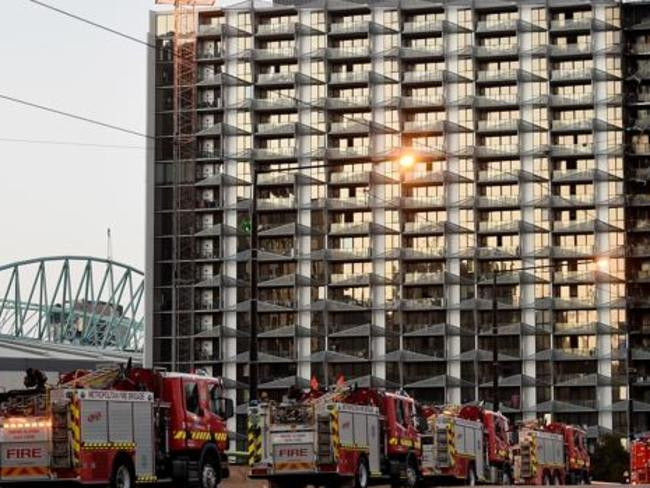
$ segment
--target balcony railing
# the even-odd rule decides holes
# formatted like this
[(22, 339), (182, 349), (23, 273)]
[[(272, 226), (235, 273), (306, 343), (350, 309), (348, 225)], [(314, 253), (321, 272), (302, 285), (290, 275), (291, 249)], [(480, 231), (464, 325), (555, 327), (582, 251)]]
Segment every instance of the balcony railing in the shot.
[(518, 127), (519, 119), (512, 119), (510, 120), (496, 120), (498, 121), (482, 120), (478, 121), (478, 131), (516, 131)]
[(435, 272), (413, 272), (404, 274), (404, 283), (409, 284), (420, 283), (424, 282), (431, 283), (440, 282), (444, 281), (445, 275), (445, 271), (439, 271)]
[(560, 131), (565, 130), (591, 130), (593, 126), (593, 119), (584, 119), (580, 120), (552, 120), (552, 129)]
[(208, 25), (199, 25), (198, 32), (201, 35), (220, 35), (222, 31), (222, 25), (224, 24), (220, 24), (212, 25), (214, 24), (210, 24)]
[(511, 45), (507, 45), (495, 47), (479, 46), (475, 49), (476, 56), (489, 57), (493, 57), (512, 56), (517, 55), (518, 51), (518, 47), (515, 43)]
[(369, 284), (369, 277), (367, 274), (345, 273), (331, 273), (330, 276), (330, 283), (333, 284), (344, 283), (347, 285), (361, 285), (361, 286)]
[(425, 121), (406, 121), (404, 124), (404, 131), (441, 131), (443, 122), (442, 120), (427, 120)]
[(592, 71), (589, 69), (565, 69), (563, 70), (553, 70), (551, 73), (551, 79), (554, 81), (572, 80), (576, 80), (591, 79), (592, 75)]
[(430, 207), (444, 207), (445, 205), (446, 199), (444, 195), (440, 196), (434, 197), (402, 197), (402, 205), (407, 208)]
[(372, 248), (362, 248), (360, 249), (329, 249), (328, 251), (330, 259), (344, 260), (349, 259), (370, 259), (372, 256)]
[(258, 198), (258, 210), (284, 209), (289, 209), (295, 207), (296, 202), (294, 197), (287, 197), (283, 198)]
[(444, 95), (434, 95), (433, 96), (403, 97), (401, 98), (402, 104), (409, 107), (428, 106), (438, 106), (444, 104)]
[(295, 80), (295, 72), (284, 72), (282, 73), (262, 73), (258, 75), (258, 83), (293, 83)]
[(650, 43), (646, 43), (638, 42), (631, 47), (631, 52), (637, 54), (646, 54), (650, 53)]
[(571, 97), (558, 95), (551, 95), (550, 100), (550, 104), (553, 106), (562, 106), (585, 105), (592, 105), (594, 101), (594, 98), (592, 93), (585, 94)]
[(550, 45), (550, 54), (555, 55), (575, 55), (588, 54), (591, 52), (592, 48), (590, 44), (568, 44), (566, 45)]
[(355, 72), (332, 72), (330, 76), (330, 83), (341, 83), (360, 82), (364, 82), (368, 81), (368, 75), (367, 71), (360, 70)]
[(479, 71), (478, 74), (477, 81), (482, 82), (486, 82), (517, 81), (517, 69), (512, 69), (510, 70), (499, 70)]
[(405, 22), (403, 28), (403, 33), (433, 32), (438, 32), (442, 30), (443, 22), (442, 20), (435, 20), (431, 21), (421, 21)]
[(369, 56), (370, 52), (369, 47), (362, 46), (360, 47), (334, 48), (328, 48), (328, 55), (333, 58), (346, 58), (365, 57)]
[(356, 121), (352, 120), (348, 120), (343, 122), (332, 122), (330, 125), (330, 132), (368, 132), (369, 130), (370, 122)]
[(445, 257), (446, 253), (446, 248), (442, 247), (438, 248), (403, 248), (402, 250), (405, 258), (408, 259), (433, 258), (440, 258)]
[(408, 71), (404, 72), (403, 82), (441, 82), (443, 78), (443, 72), (434, 70), (432, 71)]
[(369, 21), (361, 21), (359, 22), (335, 22), (330, 24), (330, 33), (349, 33), (364, 32), (369, 29)]
[(489, 157), (493, 156), (497, 157), (506, 156), (514, 156), (518, 155), (520, 150), (518, 145), (502, 145), (493, 147), (489, 146), (475, 146), (477, 155), (480, 157)]
[(296, 56), (296, 49), (289, 47), (287, 48), (259, 49), (254, 50), (255, 57), (258, 59), (289, 58)]
[(436, 297), (434, 298), (427, 298), (407, 299), (403, 299), (402, 302), (403, 307), (409, 309), (423, 309), (445, 307), (445, 301), (443, 297)]
[(583, 18), (579, 19), (560, 19), (551, 21), (551, 30), (587, 30), (591, 28), (593, 18)]
[(516, 19), (508, 19), (504, 20), (491, 20), (479, 21), (477, 24), (477, 32), (488, 32), (492, 31), (494, 32), (513, 31), (517, 30), (518, 20)]
[(370, 146), (356, 146), (358, 147), (340, 148), (328, 148), (327, 153), (328, 157), (333, 159), (340, 158), (365, 157), (369, 155), (370, 151)]
[(257, 28), (257, 34), (277, 34), (292, 33), (294, 30), (295, 22), (282, 22), (280, 23), (259, 24)]
[(576, 155), (578, 156), (582, 155), (587, 156), (593, 154), (594, 150), (593, 144), (589, 143), (574, 145), (554, 145), (550, 146), (551, 153), (555, 156), (572, 156)]
[(645, 154), (650, 153), (650, 144), (648, 143), (638, 143), (632, 145), (632, 149), (633, 153), (638, 154)]

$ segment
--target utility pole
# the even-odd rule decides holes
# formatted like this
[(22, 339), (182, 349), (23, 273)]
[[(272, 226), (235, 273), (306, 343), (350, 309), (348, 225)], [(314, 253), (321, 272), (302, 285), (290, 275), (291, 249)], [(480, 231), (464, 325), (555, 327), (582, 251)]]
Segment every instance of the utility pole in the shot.
[(497, 341), (498, 337), (497, 316), (497, 309), (498, 305), (497, 300), (497, 274), (495, 270), (493, 273), (492, 294), (492, 335), (493, 339), (492, 350), (492, 357), (493, 367), (492, 371), (493, 375), (493, 409), (499, 412), (498, 376), (499, 375), (498, 352)]
[(251, 262), (250, 297), (250, 319), (249, 342), (249, 402), (256, 401), (258, 394), (258, 347), (257, 328), (258, 288), (258, 245), (257, 192), (257, 183), (258, 173), (254, 162), (251, 166), (252, 177), (251, 208), (250, 223), (251, 227), (250, 234)]

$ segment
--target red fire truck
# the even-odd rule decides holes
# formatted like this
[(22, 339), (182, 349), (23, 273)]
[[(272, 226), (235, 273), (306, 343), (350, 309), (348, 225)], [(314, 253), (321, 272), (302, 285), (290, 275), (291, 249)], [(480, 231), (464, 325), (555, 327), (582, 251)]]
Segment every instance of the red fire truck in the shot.
[(223, 397), (222, 383), (219, 379), (201, 375), (168, 373), (149, 369), (112, 366), (93, 371), (77, 371), (63, 376), (56, 387), (48, 387), (42, 384), (36, 389), (20, 390), (4, 393), (0, 398), (0, 485), (57, 481), (75, 482), (82, 485), (108, 484), (116, 488), (132, 488), (135, 484), (171, 480), (196, 483), (202, 488), (216, 488), (220, 480), (229, 474), (225, 453), (228, 441), (225, 419), (233, 415), (233, 402)]
[(422, 461), (422, 475), (426, 481), (445, 482), (460, 481), (473, 485), (479, 482), (511, 485), (512, 477), (512, 470), (510, 450), (511, 445), (507, 418), (500, 414), (474, 405), (444, 407), (428, 417), (428, 430), (422, 437), (423, 448)]
[(585, 441), (586, 432), (575, 426), (559, 423), (553, 423), (546, 425), (542, 425), (535, 421), (520, 426), (517, 432), (518, 444), (514, 446), (513, 450), (515, 462), (515, 484), (535, 485), (560, 484), (579, 484), (590, 483), (590, 460)]
[(267, 479), (271, 488), (304, 487), (308, 484), (320, 486), (354, 486), (362, 488), (379, 481), (388, 482), (393, 486), (416, 486), (420, 478), (421, 442), (417, 427), (416, 402), (405, 394), (386, 393), (371, 389), (348, 388), (344, 391), (322, 393), (313, 391), (295, 400), (287, 400), (277, 404), (272, 402), (251, 406), (249, 414), (249, 446), (250, 478)]
[(631, 442), (630, 449), (630, 481), (632, 485), (646, 484), (650, 484), (650, 433), (646, 433)]

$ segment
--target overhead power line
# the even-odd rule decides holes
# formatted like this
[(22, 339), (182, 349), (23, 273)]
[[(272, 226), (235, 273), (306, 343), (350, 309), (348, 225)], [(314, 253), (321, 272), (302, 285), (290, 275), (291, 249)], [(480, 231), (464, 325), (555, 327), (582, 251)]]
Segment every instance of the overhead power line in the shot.
[(38, 104), (14, 97), (2, 94), (0, 94), (0, 98), (9, 101), (59, 115), (70, 118), (82, 121), (106, 128), (149, 139), (155, 139), (154, 137), (134, 130), (107, 123), (97, 120), (53, 108)]
[(95, 143), (88, 143), (73, 141), (51, 140), (32, 139), (14, 138), (0, 138), (0, 142), (13, 143), (41, 144), (44, 145), (59, 145), (64, 146), (85, 147), (99, 148), (116, 149), (125, 149), (146, 150), (150, 147), (143, 146), (107, 144)]
[(132, 41), (155, 49), (155, 45), (134, 37), (102, 24), (90, 20), (67, 11), (38, 0), (27, 0), (30, 2), (76, 20), (77, 20), (92, 26), (106, 31)]

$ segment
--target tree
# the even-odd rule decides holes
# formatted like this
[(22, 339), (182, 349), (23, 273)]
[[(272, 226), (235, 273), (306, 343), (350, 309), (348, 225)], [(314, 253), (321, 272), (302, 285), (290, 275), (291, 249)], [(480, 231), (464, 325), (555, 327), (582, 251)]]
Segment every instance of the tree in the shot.
[(599, 440), (591, 457), (592, 475), (594, 480), (620, 483), (623, 478), (623, 472), (629, 469), (629, 457), (628, 453), (621, 444), (619, 437), (612, 435), (605, 435)]

